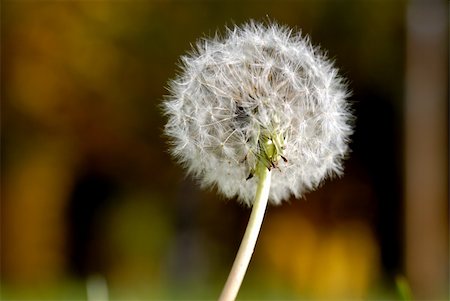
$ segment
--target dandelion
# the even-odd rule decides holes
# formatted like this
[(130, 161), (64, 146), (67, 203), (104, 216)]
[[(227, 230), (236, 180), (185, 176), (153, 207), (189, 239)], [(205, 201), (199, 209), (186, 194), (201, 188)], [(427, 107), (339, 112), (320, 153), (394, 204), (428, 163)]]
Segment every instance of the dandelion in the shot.
[[(227, 283), (231, 282), (240, 284), (226, 284), (221, 300), (234, 300), (241, 282), (230, 278), (243, 278), (260, 228), (267, 203), (278, 204), (292, 196), (299, 198), (306, 192), (315, 189), (325, 177), (342, 174), (342, 162), (348, 151), (347, 143), (352, 130), (350, 122), (351, 116), (346, 99), (348, 95), (343, 79), (338, 75), (338, 71), (319, 49), (312, 46), (308, 38), (287, 28), (274, 23), (266, 24), (251, 21), (240, 27), (228, 28), (225, 36), (199, 40), (191, 53), (181, 58), (181, 72), (170, 84), (170, 93), (163, 105), (164, 112), (168, 119), (164, 132), (170, 139), (172, 156), (205, 187), (217, 187), (218, 191), (229, 198), (235, 197), (244, 204), (253, 207), (248, 227)], [(247, 262), (243, 271), (235, 265), (242, 266), (242, 261)]]

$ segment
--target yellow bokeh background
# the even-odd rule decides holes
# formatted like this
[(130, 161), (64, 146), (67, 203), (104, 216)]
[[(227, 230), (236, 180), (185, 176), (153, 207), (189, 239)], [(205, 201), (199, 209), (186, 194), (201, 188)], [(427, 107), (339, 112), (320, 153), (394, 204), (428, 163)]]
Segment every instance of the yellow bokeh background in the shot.
[[(27, 1), (7, 0), (2, 2), (1, 19), (1, 115), (2, 140), (1, 185), (1, 292), (3, 300), (72, 300), (97, 298), (144, 300), (209, 300), (217, 297), (230, 267), (247, 222), (250, 211), (233, 200), (225, 200), (214, 191), (204, 191), (170, 158), (162, 131), (165, 122), (159, 106), (167, 91), (167, 81), (175, 76), (179, 59), (197, 39), (250, 19), (279, 21), (310, 35), (314, 44), (320, 44), (348, 80), (356, 127), (344, 178), (328, 180), (316, 191), (299, 200), (292, 199), (279, 207), (269, 207), (254, 256), (239, 296), (243, 300), (324, 300), (405, 299), (408, 292), (395, 281), (402, 278), (417, 299), (448, 298), (448, 195), (446, 162), (448, 117), (437, 117), (429, 130), (435, 134), (429, 148), (415, 157), (408, 156), (417, 143), (415, 127), (435, 112), (445, 112), (448, 87), (447, 73), (438, 66), (449, 66), (441, 31), (413, 34), (416, 22), (423, 28), (422, 13), (412, 13), (414, 4), (404, 1), (118, 1)], [(426, 202), (411, 197), (408, 179), (422, 172), (409, 167), (428, 157), (437, 158), (436, 165), (426, 165), (437, 179), (431, 188), (423, 186)], [(408, 99), (411, 74), (425, 74), (414, 87), (428, 87), (426, 80), (435, 83), (436, 98), (416, 114)], [(436, 67), (413, 73), (420, 59), (412, 55), (419, 44), (436, 58)], [(427, 205), (430, 213), (423, 220), (423, 237), (411, 236), (417, 201)], [(412, 251), (427, 237), (432, 238), (418, 255)], [(438, 15), (429, 21), (437, 26), (449, 16)], [(423, 265), (431, 268), (421, 274)]]

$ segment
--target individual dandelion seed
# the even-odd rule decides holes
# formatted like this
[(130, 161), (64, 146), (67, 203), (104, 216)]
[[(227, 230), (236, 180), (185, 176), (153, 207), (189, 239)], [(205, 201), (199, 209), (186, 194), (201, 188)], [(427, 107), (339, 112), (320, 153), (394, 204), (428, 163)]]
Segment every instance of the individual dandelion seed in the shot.
[(237, 293), (253, 250), (267, 203), (278, 204), (292, 196), (301, 197), (304, 193), (317, 187), (325, 177), (342, 174), (342, 162), (348, 151), (348, 140), (352, 132), (350, 111), (346, 99), (348, 95), (344, 82), (333, 65), (318, 48), (312, 47), (308, 39), (286, 27), (273, 23), (265, 24), (251, 21), (240, 27), (235, 26), (227, 31), (225, 36), (199, 40), (191, 53), (181, 58), (181, 72), (169, 85), (170, 92), (163, 104), (163, 110), (168, 119), (164, 132), (170, 139), (172, 155), (205, 187), (215, 187), (228, 198), (235, 197), (246, 205), (253, 207), (248, 227), (230, 275), (221, 297), (222, 300), (233, 300)]

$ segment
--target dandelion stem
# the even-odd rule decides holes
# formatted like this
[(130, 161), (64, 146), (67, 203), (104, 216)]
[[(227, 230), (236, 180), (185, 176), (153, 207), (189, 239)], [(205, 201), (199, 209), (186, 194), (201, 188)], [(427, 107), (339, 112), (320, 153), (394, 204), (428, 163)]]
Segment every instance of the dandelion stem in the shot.
[(242, 241), (237, 254), (231, 270), (227, 280), (218, 301), (231, 301), (235, 300), (252, 256), (254, 249), (262, 223), (267, 205), (271, 180), (271, 171), (261, 163), (257, 170), (257, 174), (259, 178), (255, 199), (249, 221)]

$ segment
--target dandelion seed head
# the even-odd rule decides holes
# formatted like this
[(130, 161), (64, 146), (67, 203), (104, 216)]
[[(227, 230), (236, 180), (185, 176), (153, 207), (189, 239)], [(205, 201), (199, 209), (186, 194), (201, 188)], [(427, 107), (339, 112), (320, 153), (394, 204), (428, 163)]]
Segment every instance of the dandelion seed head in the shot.
[(225, 36), (199, 40), (191, 53), (181, 57), (181, 73), (169, 83), (169, 94), (162, 105), (168, 120), (164, 131), (170, 140), (172, 156), (206, 187), (215, 187), (228, 198), (236, 197), (245, 204), (251, 205), (256, 192), (257, 178), (249, 177), (260, 159), (261, 137), (266, 136), (275, 142), (284, 159), (271, 166), (273, 173), (269, 201), (275, 205), (292, 196), (301, 197), (305, 192), (315, 189), (325, 177), (342, 174), (342, 162), (348, 151), (348, 143), (352, 130), (350, 122), (352, 118), (347, 101), (348, 94), (344, 82), (333, 65), (318, 48), (314, 48), (307, 37), (274, 23), (264, 24), (251, 21), (240, 27), (236, 26), (228, 30)]

